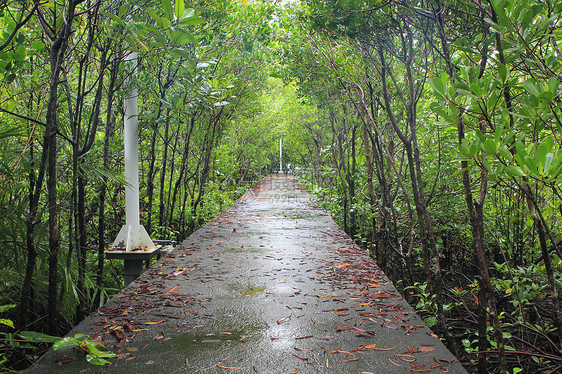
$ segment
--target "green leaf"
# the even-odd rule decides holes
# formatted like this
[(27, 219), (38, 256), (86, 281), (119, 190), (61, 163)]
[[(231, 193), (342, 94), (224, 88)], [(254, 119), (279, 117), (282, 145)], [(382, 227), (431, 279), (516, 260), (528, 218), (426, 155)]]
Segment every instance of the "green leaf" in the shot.
[(174, 30), (171, 34), (171, 40), (173, 44), (178, 45), (184, 45), (188, 43), (197, 44), (197, 40), (196, 39), (192, 34), (187, 31), (182, 29), (177, 29), (179, 30)]
[(102, 358), (100, 358), (94, 355), (89, 354), (86, 356), (86, 360), (91, 364), (100, 366), (103, 365), (110, 364), (111, 362)]
[(456, 81), (454, 84), (455, 87), (459, 89), (461, 89), (466, 91), (470, 91), (470, 88), (465, 82), (461, 81)]
[(437, 318), (433, 316), (429, 317), (426, 317), (424, 320), (424, 321), (428, 327), (432, 327), (436, 325), (437, 325)]
[(504, 147), (500, 147), (497, 151), (498, 155), (499, 155), (505, 159), (507, 160), (511, 160), (512, 158), (512, 156), (508, 149), (507, 149)]
[(33, 331), (23, 331), (17, 334), (20, 338), (29, 342), (53, 343), (54, 343), (60, 340), (60, 338), (59, 337), (47, 335), (39, 332)]
[(205, 20), (202, 18), (198, 16), (193, 15), (191, 16), (187, 16), (183, 18), (180, 22), (181, 25), (196, 25), (205, 23)]
[(173, 21), (174, 19), (174, 10), (173, 8), (170, 0), (161, 0), (161, 3), (166, 17), (169, 21)]
[(176, 17), (178, 20), (182, 18), (184, 14), (185, 7), (184, 4), (184, 0), (175, 0), (175, 13)]
[(478, 152), (480, 148), (480, 143), (478, 140), (476, 141), (470, 145), (470, 158), (476, 158), (478, 154)]
[(484, 135), (481, 131), (481, 130), (477, 128), (476, 127), (475, 132), (478, 138), (481, 142), (485, 142), (486, 139)]
[(483, 94), (482, 93), (480, 85), (480, 82), (472, 82), (470, 85), (470, 89), (473, 94), (478, 97), (479, 97)]
[(180, 95), (174, 95), (172, 98), (172, 104), (175, 109), (180, 110), (184, 105), (182, 98)]
[(523, 82), (523, 86), (526, 91), (531, 94), (538, 97), (540, 95), (541, 91), (534, 81), (529, 79)]
[(508, 73), (507, 68), (505, 64), (499, 63), (498, 66), (498, 71), (500, 76), (502, 80), (502, 82), (506, 82), (507, 80)]
[(65, 337), (61, 339), (58, 342), (54, 343), (52, 349), (55, 351), (61, 349), (67, 348), (76, 347), (77, 343), (76, 342), (76, 338), (72, 337)]
[(5, 305), (0, 305), (0, 313), (5, 312), (9, 310), (14, 309), (16, 306), (16, 304), (9, 304)]
[(554, 78), (550, 78), (548, 82), (548, 89), (551, 91), (555, 93), (557, 93), (560, 83), (560, 82), (558, 79)]
[(12, 321), (8, 319), (6, 319), (0, 318), (0, 324), (2, 324), (8, 326), (12, 328), (14, 328), (14, 326), (13, 321)]
[(125, 18), (130, 9), (128, 8), (130, 7), (126, 4), (122, 4), (119, 9), (119, 11), (118, 13), (120, 18)]
[(97, 355), (96, 356), (100, 354), (100, 352), (95, 345), (96, 344), (92, 342), (88, 342), (86, 345), (88, 352), (89, 352), (93, 355)]
[(544, 91), (539, 94), (539, 98), (548, 101), (552, 101), (557, 93), (550, 91)]
[[(103, 15), (114, 22), (117, 25), (122, 27), (127, 28), (127, 24), (122, 19), (115, 15), (111, 13), (107, 12), (102, 12)], [(111, 29), (115, 29), (115, 25), (108, 24), (104, 24), (104, 27)]]
[(540, 164), (544, 164), (545, 162), (546, 154), (551, 153), (553, 144), (553, 140), (551, 136), (544, 138), (544, 140), (537, 147), (535, 155), (536, 162)]
[[(175, 48), (171, 50), (171, 52), (172, 54), (180, 58), (187, 59), (189, 59), (188, 60), (192, 58), (192, 55), (187, 51), (180, 48)], [(184, 73), (187, 74), (189, 73)]]
[(548, 168), (547, 173), (553, 178), (558, 178), (558, 177), (562, 171), (562, 150), (557, 151), (557, 155), (553, 161), (551, 166)]
[(163, 26), (162, 20), (161, 18), (153, 9), (149, 8), (147, 10), (148, 13), (155, 22), (161, 27)]
[(437, 77), (436, 78), (430, 79), (429, 82), (430, 86), (432, 87), (434, 91), (442, 95), (443, 96), (445, 96), (446, 89), (441, 79)]
[(551, 166), (555, 160), (554, 154), (553, 153), (549, 153), (545, 155), (544, 162), (542, 168), (543, 172), (546, 173), (548, 172)]
[(461, 143), (459, 145), (459, 150), (462, 156), (469, 158), (471, 157), (470, 146), (468, 142), (467, 138), (463, 138)]
[(497, 147), (496, 142), (492, 139), (486, 139), (483, 144), (484, 150), (490, 155), (494, 155), (496, 152)]
[(42, 42), (36, 40), (31, 43), (31, 48), (37, 51), (41, 51), (45, 48), (45, 44)]
[(54, 343), (52, 349), (55, 351), (59, 349), (68, 348), (70, 348), (78, 346), (82, 343), (81, 339), (85, 337), (89, 337), (87, 336), (89, 335), (78, 333), (73, 336), (68, 336), (61, 339), (58, 342)]
[(524, 159), (525, 163), (525, 164), (530, 170), (533, 174), (538, 176), (539, 172), (538, 174), (537, 164), (535, 159), (531, 157), (527, 157)]
[(525, 172), (520, 168), (518, 166), (510, 165), (505, 168), (505, 172), (509, 175), (512, 176), (516, 176), (521, 177), (526, 176)]

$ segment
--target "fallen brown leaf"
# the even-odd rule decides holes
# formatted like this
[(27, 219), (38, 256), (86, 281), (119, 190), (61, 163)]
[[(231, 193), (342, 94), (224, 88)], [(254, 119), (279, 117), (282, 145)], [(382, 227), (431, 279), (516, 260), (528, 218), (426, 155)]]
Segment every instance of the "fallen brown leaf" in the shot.
[(420, 346), (418, 349), (418, 351), (423, 353), (427, 353), (435, 351), (435, 348), (433, 347), (424, 346)]
[(375, 343), (376, 344), (362, 345), (358, 348), (360, 349), (371, 349), (375, 348), (377, 344)]
[(394, 296), (386, 292), (375, 292), (370, 294), (369, 293), (368, 297), (382, 299), (388, 298), (392, 298)]
[(59, 366), (72, 361), (76, 358), (74, 357), (70, 357), (72, 358), (63, 358), (56, 361)]
[(336, 331), (343, 331), (347, 330), (354, 329), (354, 326), (348, 325), (341, 325), (337, 327), (336, 326)]
[(392, 350), (396, 348), (396, 346), (395, 346), (391, 348), (372, 348), (373, 350), (384, 351), (388, 351)]
[(158, 324), (166, 321), (164, 320), (161, 320), (157, 321), (151, 321), (143, 323), (146, 325), (151, 325)]
[(241, 367), (232, 367), (224, 366), (219, 364), (215, 365), (219, 368), (223, 369), (227, 369), (232, 370), (241, 369)]
[(388, 357), (388, 361), (394, 365), (397, 366), (403, 366), (401, 365), (396, 363), (389, 358)]
[(288, 322), (291, 318), (292, 315), (289, 316), (276, 321), (278, 325), (279, 324), (282, 324)]
[(122, 330), (120, 329), (113, 329), (112, 331), (111, 329), (111, 334), (113, 334), (118, 340), (122, 340), (124, 338), (124, 334)]
[(165, 292), (165, 294), (167, 293), (174, 292), (178, 290), (178, 286), (176, 286), (174, 287), (169, 290)]
[(315, 295), (319, 298), (333, 297), (337, 297), (340, 296), (334, 293), (331, 295)]
[(395, 357), (401, 360), (406, 362), (411, 363), (415, 361), (416, 361), (416, 359), (413, 355), (405, 354), (395, 354)]
[(350, 355), (355, 357), (355, 354), (352, 353), (348, 351), (338, 350), (333, 350), (328, 352), (331, 354), (336, 353), (341, 353)]

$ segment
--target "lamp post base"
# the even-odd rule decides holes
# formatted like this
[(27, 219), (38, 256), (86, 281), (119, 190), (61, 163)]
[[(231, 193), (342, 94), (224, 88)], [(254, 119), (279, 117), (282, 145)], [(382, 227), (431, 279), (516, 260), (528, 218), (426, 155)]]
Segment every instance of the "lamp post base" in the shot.
[(106, 259), (124, 259), (124, 286), (126, 287), (142, 274), (143, 270), (143, 262), (148, 262), (155, 256), (160, 254), (161, 245), (152, 249), (144, 249), (129, 251), (116, 250), (110, 249), (105, 252)]

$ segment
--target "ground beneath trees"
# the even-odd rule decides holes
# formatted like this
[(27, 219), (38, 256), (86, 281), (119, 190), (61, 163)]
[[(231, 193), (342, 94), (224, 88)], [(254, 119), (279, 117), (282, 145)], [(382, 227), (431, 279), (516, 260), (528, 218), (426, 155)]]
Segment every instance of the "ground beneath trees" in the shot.
[(139, 373), (222, 373), (229, 372), (252, 373), (354, 373), (466, 372), (455, 358), (412, 310), (372, 260), (339, 228), (325, 211), (311, 205), (307, 194), (291, 176), (270, 176), (263, 180), (227, 211), (196, 232), (177, 249), (165, 257), (96, 313), (87, 318), (69, 334), (82, 333), (90, 334), (118, 354), (109, 366), (95, 367), (87, 363), (84, 354), (69, 349), (47, 353), (28, 373), (70, 372)]

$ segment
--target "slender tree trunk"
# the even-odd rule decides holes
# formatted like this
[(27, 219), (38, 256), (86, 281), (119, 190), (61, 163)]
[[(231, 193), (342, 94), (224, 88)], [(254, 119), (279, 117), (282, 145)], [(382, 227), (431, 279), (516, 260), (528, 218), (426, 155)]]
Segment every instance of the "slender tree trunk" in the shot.
[(356, 170), (356, 139), (355, 141), (356, 133), (356, 126), (353, 126), (352, 130), (351, 143), (351, 159), (352, 163), (350, 168), (348, 165), (347, 181), (349, 188), (350, 202), (351, 206), (350, 215), (350, 237), (355, 238), (357, 232), (356, 211), (354, 208), (356, 198), (355, 194), (355, 183), (354, 178)]
[(149, 169), (147, 176), (147, 193), (148, 199), (147, 216), (147, 231), (150, 232), (152, 231), (152, 211), (154, 195), (154, 182), (155, 174), (156, 154), (157, 132), (157, 128), (154, 127), (151, 142)]
[(72, 1), (67, 4), (64, 20), (64, 25), (52, 39), (50, 54), (50, 71), (49, 94), (47, 105), (45, 139), (44, 146), (48, 147), (47, 182), (47, 191), (49, 216), (48, 220), (49, 242), (48, 276), (49, 280), (48, 293), (48, 327), (51, 334), (55, 335), (57, 331), (60, 306), (57, 302), (58, 276), (58, 258), (60, 246), (60, 232), (58, 212), (57, 186), (58, 180), (57, 175), (58, 137), (59, 127), (57, 118), (58, 106), (58, 90), (62, 68), (68, 45), (68, 40), (71, 34), (75, 8), (81, 1)]
[(87, 254), (87, 237), (85, 213), (86, 209), (85, 186), (85, 181), (81, 174), (78, 178), (78, 229), (79, 233), (78, 254), (79, 276), (78, 286), (79, 296), (79, 303), (76, 316), (76, 323), (78, 323), (84, 319), (88, 314), (87, 291), (85, 285)]
[[(210, 165), (213, 143), (214, 145), (218, 126), (223, 111), (223, 107), (221, 110), (214, 116), (210, 120), (210, 126), (212, 129), (211, 134), (206, 134), (206, 138), (204, 144), (205, 148), (203, 158), (203, 163), (199, 180), (197, 198), (193, 201), (192, 206), (192, 214), (196, 216), (197, 209), (203, 198), (209, 177), (210, 169)], [(198, 222), (194, 222), (194, 224), (198, 224)]]
[(57, 201), (57, 135), (59, 130), (57, 120), (57, 94), (58, 80), (60, 72), (60, 67), (57, 54), (52, 58), (51, 81), (50, 93), (46, 124), (47, 124), (45, 144), (48, 149), (47, 184), (48, 208), (49, 215), (48, 222), (49, 242), (48, 277), (49, 281), (48, 292), (48, 324), (49, 334), (57, 335), (58, 319), (57, 291), (58, 287), (58, 256), (60, 245), (60, 233), (58, 217)]
[[(194, 128), (195, 122), (195, 117), (191, 117), (189, 131), (187, 132), (184, 144), (184, 150), (182, 156), (182, 164), (180, 170), (179, 176), (175, 183), (172, 197), (171, 201), (170, 218), (170, 222), (172, 222), (173, 216), (172, 216), (177, 198), (177, 196), (183, 183), (182, 182), (188, 169), (189, 164), (188, 164), (190, 152), (191, 135)], [(187, 195), (187, 191), (185, 194)]]
[[(94, 302), (94, 306), (100, 306), (101, 296), (101, 290), (103, 283), (104, 265), (105, 251), (106, 247), (105, 232), (106, 228), (105, 221), (105, 202), (107, 190), (107, 179), (103, 176), (99, 196), (98, 225), (98, 259), (96, 277), (97, 292)], [(103, 165), (104, 169), (109, 169), (110, 153), (110, 141), (113, 136), (115, 127), (114, 102), (115, 85), (117, 81), (117, 77), (119, 65), (119, 61), (113, 61), (110, 71), (110, 80), (108, 90), (106, 120), (106, 129), (103, 148)]]
[(165, 218), (166, 217), (165, 210), (165, 190), (166, 174), (166, 170), (168, 162), (169, 133), (170, 113), (170, 109), (167, 109), (166, 114), (166, 119), (164, 132), (163, 147), (164, 145), (163, 154), (163, 158), (161, 162), (160, 181), (159, 211), (159, 224), (162, 228), (166, 225)]
[[(32, 170), (29, 175), (29, 214), (26, 221), (26, 234), (27, 256), (26, 271), (21, 291), (21, 302), (19, 312), (19, 325), (20, 329), (26, 329), (28, 322), (28, 318), (30, 310), (30, 304), (32, 291), (33, 277), (38, 253), (35, 244), (35, 238), (34, 234), (37, 221), (37, 216), (39, 205), (39, 200), (45, 176), (47, 163), (48, 147), (44, 146), (42, 152), (41, 159), (38, 166), (38, 171), (37, 176)], [(33, 159), (33, 144), (30, 145), (31, 158)]]
[(176, 155), (179, 151), (178, 150), (178, 144), (180, 137), (180, 124), (176, 132), (172, 136), (174, 140), (174, 144), (172, 148), (172, 154), (170, 158), (170, 164), (168, 180), (169, 180), (166, 196), (166, 211), (167, 213), (164, 218), (166, 225), (172, 227), (173, 225), (173, 216), (174, 208), (171, 204), (172, 191), (174, 190), (174, 184), (172, 182), (176, 173)]
[(332, 144), (337, 143), (337, 147), (335, 146), (332, 147), (334, 163), (337, 165), (338, 174), (342, 190), (343, 202), (343, 226), (345, 232), (350, 233), (348, 221), (349, 211), (348, 187), (345, 176), (348, 172), (342, 143), (343, 142), (345, 127), (345, 121), (342, 128), (336, 130), (335, 124), (336, 120), (334, 114), (331, 115), (332, 130), (335, 138), (332, 140)]
[(556, 284), (555, 271), (548, 246), (543, 222), (540, 218), (538, 208), (536, 204), (536, 195), (527, 182), (522, 185), (527, 200), (527, 204), (533, 220), (537, 228), (542, 257), (544, 263), (549, 287), (551, 291), (552, 305), (552, 320), (558, 331), (559, 339), (559, 351), (562, 352), (562, 313), (560, 309), (560, 300)]

